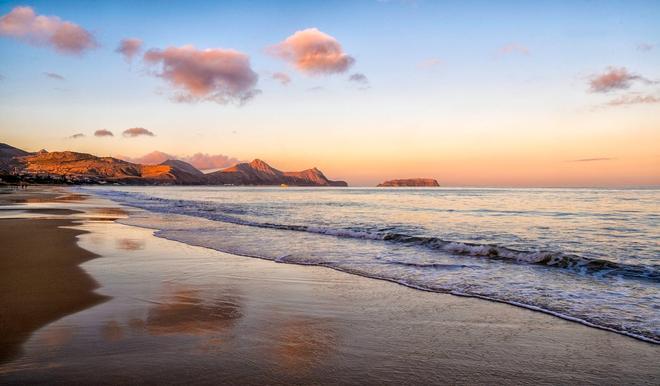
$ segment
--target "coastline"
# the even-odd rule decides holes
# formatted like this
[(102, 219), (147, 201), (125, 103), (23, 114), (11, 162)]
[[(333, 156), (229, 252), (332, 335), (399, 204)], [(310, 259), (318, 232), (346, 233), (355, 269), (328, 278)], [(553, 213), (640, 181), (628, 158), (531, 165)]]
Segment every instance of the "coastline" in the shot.
[[(529, 310), (495, 302), (416, 290), (389, 282), (362, 277), (317, 266), (300, 266), (238, 256), (155, 237), (153, 231), (109, 221), (97, 221), (94, 213), (81, 216), (59, 210), (90, 211), (75, 201), (62, 201), (55, 207), (34, 207), (43, 216), (75, 217), (82, 220), (74, 229), (57, 227), (73, 225), (73, 220), (43, 219), (52, 228), (65, 231), (75, 247), (98, 259), (86, 260), (81, 270), (101, 284), (95, 296), (108, 296), (110, 301), (84, 310), (69, 310), (69, 315), (36, 331), (24, 346), (25, 356), (0, 366), (0, 380), (9, 383), (41, 383), (47, 380), (107, 383), (144, 379), (168, 381), (185, 379), (202, 383), (223, 380), (228, 382), (315, 383), (333, 373), (339, 383), (379, 382), (384, 383), (489, 383), (514, 379), (521, 383), (656, 383), (660, 377), (656, 364), (659, 353), (657, 346)], [(70, 336), (51, 345), (45, 344), (54, 333), (71, 330)], [(32, 227), (32, 218), (29, 231), (39, 238), (46, 230)], [(47, 250), (61, 251), (60, 244), (49, 244)], [(15, 223), (13, 228), (25, 230), (26, 223)], [(122, 372), (107, 375), (121, 365)]]

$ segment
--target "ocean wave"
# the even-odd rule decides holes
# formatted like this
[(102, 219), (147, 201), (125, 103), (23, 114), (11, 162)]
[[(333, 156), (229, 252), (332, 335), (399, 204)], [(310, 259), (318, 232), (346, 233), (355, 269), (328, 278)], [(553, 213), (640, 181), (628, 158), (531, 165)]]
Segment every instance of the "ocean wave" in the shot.
[(475, 266), (463, 264), (456, 264), (434, 263), (423, 263), (404, 261), (392, 260), (388, 260), (387, 263), (390, 264), (403, 266), (407, 267), (420, 268), (424, 269), (428, 268), (450, 270), (456, 270), (468, 268), (478, 268)]
[[(293, 211), (294, 216), (285, 216), (267, 200), (250, 205), (232, 203), (232, 199), (216, 201), (153, 197), (159, 192), (100, 192), (95, 189), (95, 193), (127, 205), (144, 209), (149, 212), (134, 213), (122, 223), (155, 229), (155, 236), (234, 254), (265, 259), (282, 263), (321, 266), (349, 273), (393, 282), (420, 290), (475, 297), (519, 306), (655, 343), (660, 343), (655, 309), (650, 305), (657, 304), (658, 265), (639, 266), (586, 257), (559, 251), (526, 250), (518, 245), (532, 245), (522, 240), (509, 237), (499, 245), (482, 243), (460, 234), (449, 234), (441, 238), (423, 236), (424, 228), (404, 223), (363, 222), (357, 217), (334, 222), (355, 224), (342, 227), (329, 223), (321, 224), (323, 217), (314, 217), (307, 220)], [(319, 223), (319, 226), (299, 225), (295, 222)]]
[(305, 232), (338, 237), (381, 241), (431, 249), (454, 255), (499, 260), (512, 263), (529, 264), (562, 269), (575, 273), (600, 277), (616, 277), (649, 280), (660, 283), (660, 265), (639, 265), (619, 263), (603, 259), (598, 259), (557, 251), (531, 250), (522, 250), (494, 244), (484, 244), (447, 240), (437, 237), (419, 236), (402, 233), (392, 232), (392, 227), (384, 227), (377, 229), (369, 229), (356, 227), (342, 228), (250, 221), (235, 216), (248, 214), (250, 208), (242, 208), (231, 205), (205, 201), (165, 199), (138, 193), (119, 191), (96, 191), (96, 193), (121, 202), (127, 205), (158, 212), (181, 214), (241, 225), (290, 231)]
[(385, 241), (419, 246), (445, 252), (456, 255), (502, 260), (510, 262), (540, 265), (564, 269), (583, 274), (591, 274), (597, 276), (615, 276), (660, 281), (660, 266), (641, 266), (630, 264), (624, 264), (601, 259), (596, 259), (555, 251), (525, 251), (497, 245), (460, 242), (446, 240), (439, 238), (418, 236), (396, 233), (382, 233), (365, 230), (324, 228), (318, 227), (262, 223), (251, 223), (247, 225), (298, 231), (303, 231), (335, 236)]

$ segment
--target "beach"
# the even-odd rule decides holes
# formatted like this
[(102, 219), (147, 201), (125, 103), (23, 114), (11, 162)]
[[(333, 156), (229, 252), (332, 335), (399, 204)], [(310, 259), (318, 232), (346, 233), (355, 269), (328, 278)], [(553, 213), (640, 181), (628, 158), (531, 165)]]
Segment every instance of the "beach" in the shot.
[(324, 267), (287, 264), (230, 254), (154, 236), (154, 230), (125, 224), (145, 211), (122, 206), (106, 199), (74, 193), (66, 188), (31, 187), (26, 191), (12, 191), (1, 195), (0, 232), (3, 247), (0, 307), (2, 314), (0, 384), (88, 383), (99, 384), (133, 383), (350, 384), (482, 384), (505, 383), (534, 384), (657, 384), (660, 380), (660, 349), (657, 345), (508, 304), (413, 289), (395, 283), (354, 275)]
[[(97, 287), (96, 282), (78, 266), (96, 255), (77, 246), (75, 237), (83, 231), (63, 228), (74, 225), (73, 221), (65, 219), (33, 219), (17, 218), (3, 218), (1, 222), (0, 243), (3, 247), (3, 255), (0, 261), (0, 324), (2, 331), (0, 338), (0, 361), (6, 361), (20, 355), (20, 346), (29, 336), (31, 332), (63, 316), (102, 302), (106, 297), (93, 292)], [(48, 202), (61, 195), (48, 191), (36, 191), (0, 195), (0, 205), (45, 201)], [(69, 209), (38, 208), (26, 210), (31, 215), (67, 215), (80, 212)], [(11, 215), (6, 209), (3, 213)]]

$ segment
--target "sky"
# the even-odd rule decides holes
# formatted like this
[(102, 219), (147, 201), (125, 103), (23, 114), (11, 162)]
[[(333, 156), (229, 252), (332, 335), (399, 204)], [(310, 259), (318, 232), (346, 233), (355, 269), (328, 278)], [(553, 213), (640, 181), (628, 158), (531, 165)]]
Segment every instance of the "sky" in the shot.
[(137, 159), (155, 150), (189, 160), (195, 154), (228, 163), (259, 158), (284, 171), (319, 167), (329, 178), (346, 180), (353, 186), (372, 186), (386, 179), (417, 177), (436, 178), (442, 186), (616, 187), (660, 186), (660, 2), (654, 1), (292, 1), (171, 1), (167, 2), (133, 1), (0, 1), (0, 141), (27, 150), (68, 150)]

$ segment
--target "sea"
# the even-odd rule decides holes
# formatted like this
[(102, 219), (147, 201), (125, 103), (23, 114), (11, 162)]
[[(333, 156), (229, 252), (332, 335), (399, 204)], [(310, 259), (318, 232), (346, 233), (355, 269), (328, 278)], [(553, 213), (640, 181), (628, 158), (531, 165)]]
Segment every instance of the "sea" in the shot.
[(102, 186), (79, 189), (142, 210), (133, 224), (155, 229), (156, 236), (230, 253), (285, 263), (320, 266), (370, 278), (390, 281), (419, 290), (480, 298), (543, 312), (565, 319), (660, 344), (660, 190), (453, 188), (316, 188), (173, 186)]

